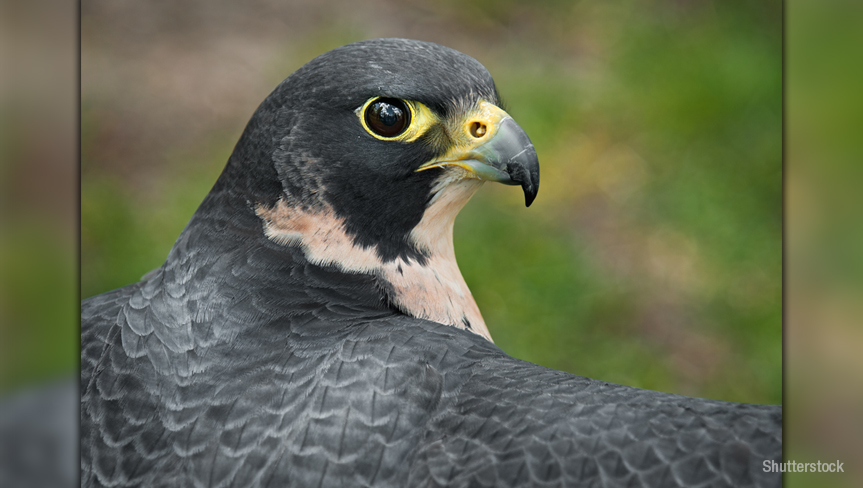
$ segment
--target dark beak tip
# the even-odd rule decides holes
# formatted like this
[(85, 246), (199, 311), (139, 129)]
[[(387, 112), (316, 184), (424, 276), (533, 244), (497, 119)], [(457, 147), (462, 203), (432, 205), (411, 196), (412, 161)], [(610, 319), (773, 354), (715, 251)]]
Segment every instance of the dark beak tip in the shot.
[(528, 207), (533, 203), (538, 193), (536, 188), (532, 185), (525, 185), (523, 188), (525, 199), (525, 206)]
[(524, 193), (526, 207), (530, 206), (537, 196), (539, 183), (539, 163), (535, 147), (523, 129), (511, 118), (506, 118), (502, 123), (497, 134), (491, 142), (491, 149), (498, 161), (494, 166), (509, 175), (506, 180), (498, 180), (513, 185), (520, 185)]

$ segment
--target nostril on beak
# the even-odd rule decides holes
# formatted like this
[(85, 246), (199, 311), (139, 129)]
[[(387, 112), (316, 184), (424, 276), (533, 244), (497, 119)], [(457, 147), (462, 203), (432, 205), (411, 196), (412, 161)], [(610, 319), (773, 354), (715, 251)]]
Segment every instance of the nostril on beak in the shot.
[(471, 124), (470, 129), (471, 135), (475, 138), (481, 138), (487, 133), (487, 129), (486, 125), (480, 122), (476, 121)]

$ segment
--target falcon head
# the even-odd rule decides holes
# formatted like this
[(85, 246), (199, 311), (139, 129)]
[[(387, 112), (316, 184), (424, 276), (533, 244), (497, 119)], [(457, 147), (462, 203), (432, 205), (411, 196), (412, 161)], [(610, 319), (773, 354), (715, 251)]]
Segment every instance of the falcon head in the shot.
[(492, 76), (478, 61), (462, 53), (434, 43), (402, 39), (377, 39), (348, 44), (317, 57), (282, 82), (255, 112), (214, 190), (240, 195), (260, 219), (264, 235), (283, 246), (300, 246), (311, 263), (339, 267), (343, 272), (375, 274), (391, 305), (410, 315), (466, 328), (488, 337), (487, 330), (455, 262), (452, 240), (453, 222), (458, 212), (485, 180), (522, 186), (527, 207), (533, 202), (538, 190), (539, 170), (536, 152), (524, 130), (502, 109)]

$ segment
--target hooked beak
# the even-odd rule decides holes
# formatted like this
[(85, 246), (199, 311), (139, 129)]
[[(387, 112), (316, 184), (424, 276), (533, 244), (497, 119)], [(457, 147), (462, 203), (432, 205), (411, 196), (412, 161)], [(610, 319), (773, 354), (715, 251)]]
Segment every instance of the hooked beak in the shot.
[(524, 193), (526, 206), (530, 206), (537, 194), (539, 183), (539, 169), (538, 158), (534, 147), (526, 133), (506, 112), (487, 102), (481, 100), (477, 109), (465, 118), (464, 129), (465, 133), (461, 144), (457, 144), (455, 148), (440, 158), (424, 164), (415, 171), (420, 171), (448, 166), (457, 166), (465, 169), (471, 176), (481, 180), (498, 182), (510, 185), (520, 185)]

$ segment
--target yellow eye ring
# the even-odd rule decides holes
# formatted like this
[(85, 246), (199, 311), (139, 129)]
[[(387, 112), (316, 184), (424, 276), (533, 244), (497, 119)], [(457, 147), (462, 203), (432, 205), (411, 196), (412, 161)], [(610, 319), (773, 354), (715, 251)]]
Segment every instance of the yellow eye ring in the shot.
[(377, 135), (384, 138), (389, 139), (396, 137), (404, 133), (410, 125), (412, 117), (412, 112), (408, 104), (399, 99), (382, 97), (373, 100), (367, 104), (364, 110), (363, 119), (367, 128)]
[[(376, 96), (371, 98), (354, 111), (364, 129), (371, 135), (380, 140), (407, 143), (413, 142), (426, 132), (434, 125), (440, 122), (439, 118), (427, 107), (422, 103), (410, 100)], [(404, 120), (404, 127), (400, 127), (396, 124), (383, 125), (387, 127), (396, 126), (400, 131), (393, 130), (394, 135), (387, 136), (388, 131), (374, 130), (373, 122), (366, 115), (376, 108), (386, 108), (390, 110), (395, 107), (406, 116)], [(378, 101), (390, 107), (375, 106)]]

